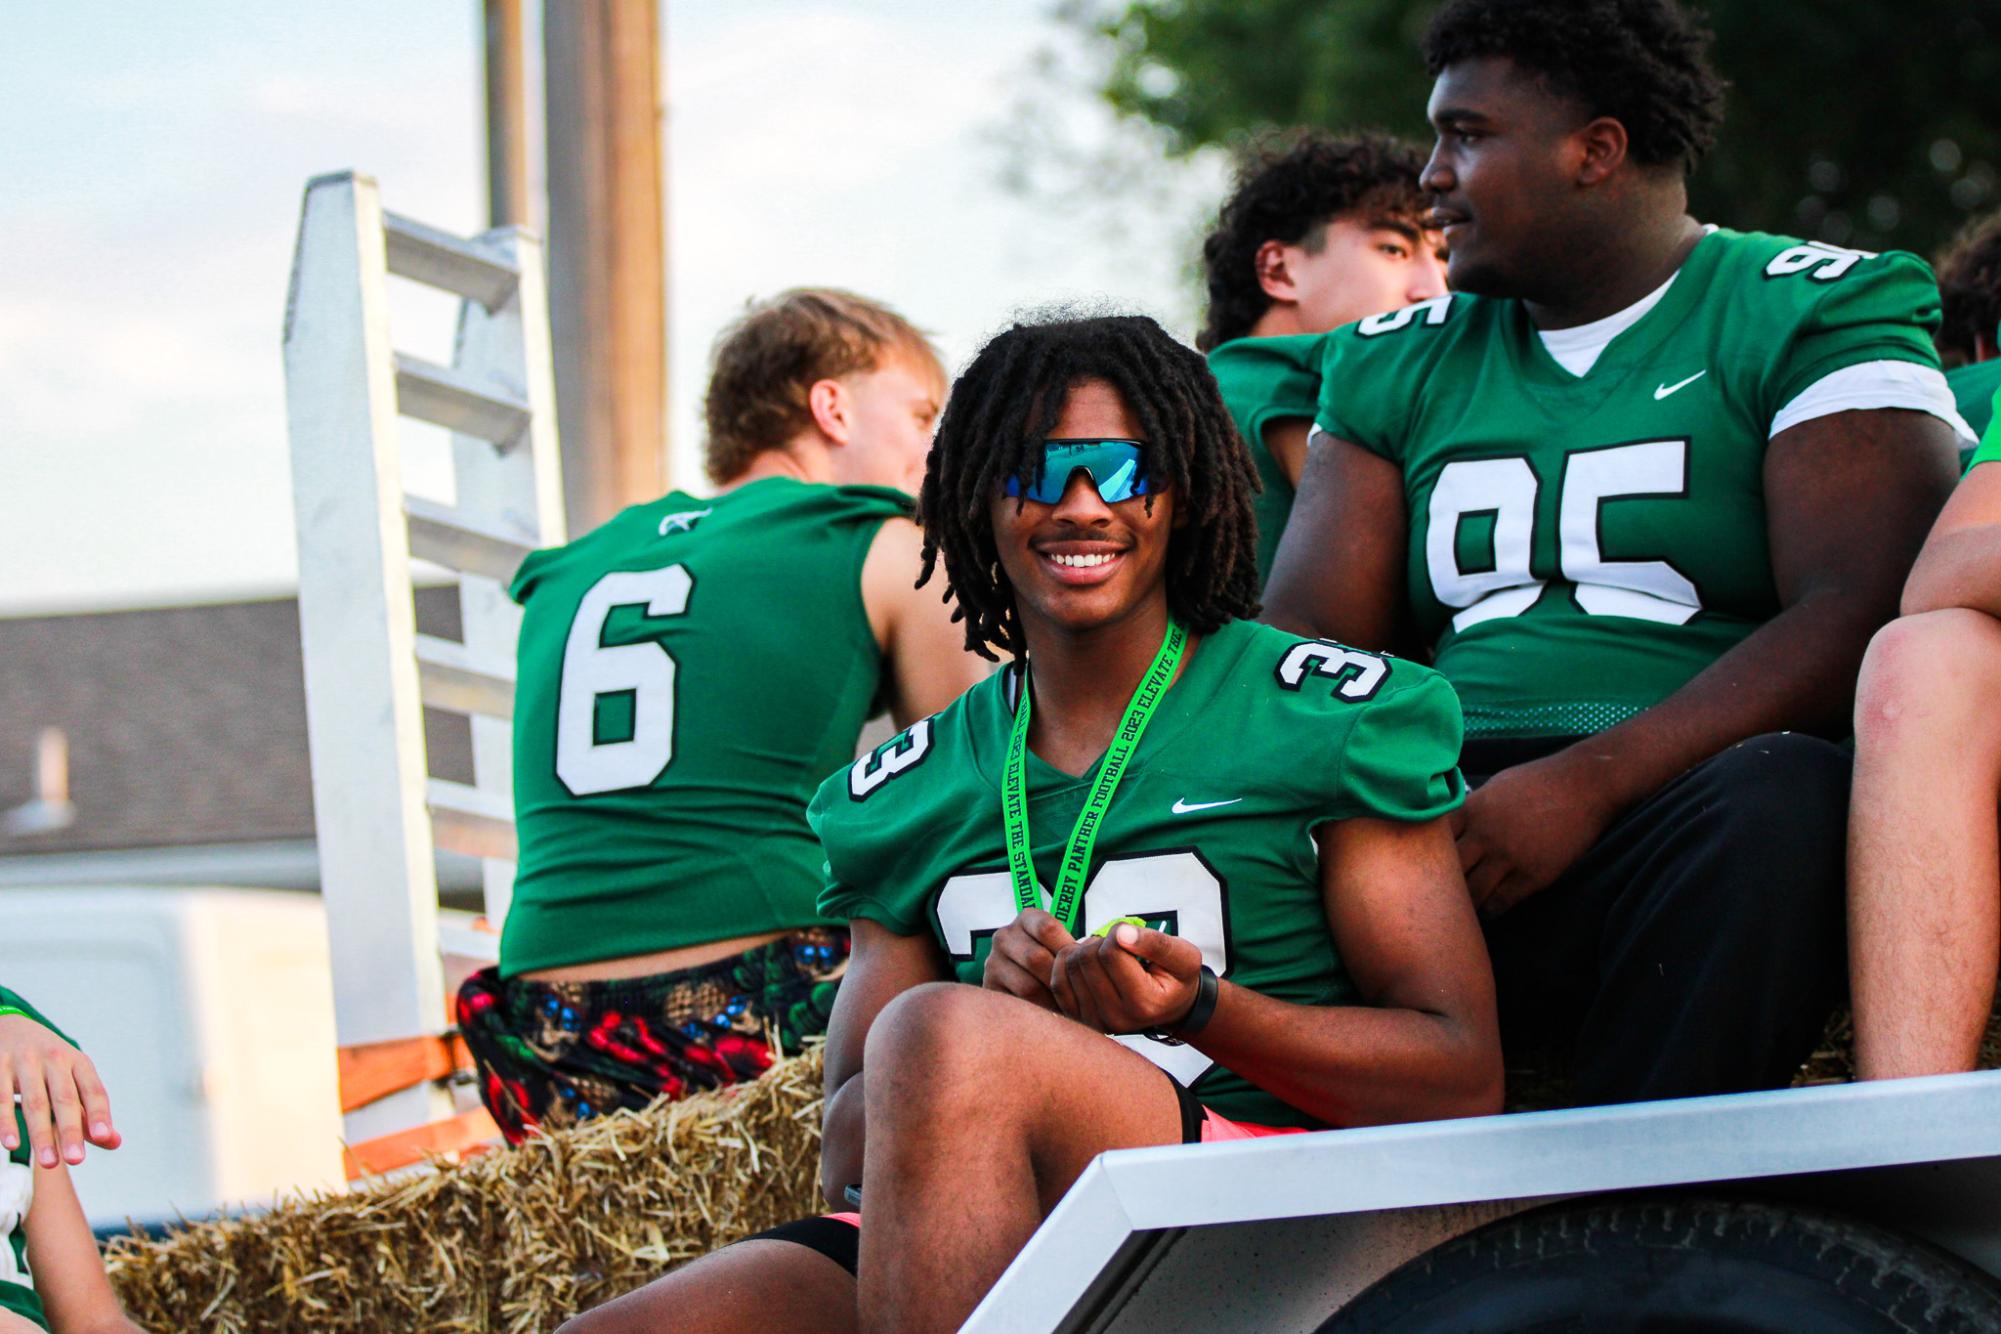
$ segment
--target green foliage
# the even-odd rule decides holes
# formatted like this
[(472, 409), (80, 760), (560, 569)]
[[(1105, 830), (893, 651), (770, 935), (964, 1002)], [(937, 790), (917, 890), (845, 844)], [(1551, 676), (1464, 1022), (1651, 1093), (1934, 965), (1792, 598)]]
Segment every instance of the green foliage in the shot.
[[(1891, 245), (1930, 254), (1970, 217), (2001, 203), (2001, 6), (1991, 0), (1710, 0), (1717, 67), (1732, 84), (1722, 137), (1691, 183), (1692, 209), (1705, 220), (1874, 248)], [(1060, 12), (1112, 51), (1101, 93), (1118, 112), (1159, 126), (1178, 155), (1213, 145), (1235, 147), (1267, 127), (1306, 124), (1345, 128), (1377, 126), (1422, 139), (1429, 82), (1416, 51), (1435, 4), (1397, 0), (1071, 0)]]

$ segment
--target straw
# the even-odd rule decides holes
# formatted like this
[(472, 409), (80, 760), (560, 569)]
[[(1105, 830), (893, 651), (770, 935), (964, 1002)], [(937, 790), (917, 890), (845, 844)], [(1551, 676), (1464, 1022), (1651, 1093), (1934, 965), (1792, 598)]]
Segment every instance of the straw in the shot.
[(284, 1199), (266, 1214), (176, 1226), (163, 1237), (114, 1239), (105, 1258), (115, 1288), (132, 1320), (149, 1329), (237, 1331), (546, 1331), (574, 1314), (655, 1279), (677, 1263), (790, 1219), (822, 1211), (817, 1186), (822, 1061), (814, 1049), (734, 1088), (610, 1116), (410, 1175), (359, 1182), (352, 1190)]

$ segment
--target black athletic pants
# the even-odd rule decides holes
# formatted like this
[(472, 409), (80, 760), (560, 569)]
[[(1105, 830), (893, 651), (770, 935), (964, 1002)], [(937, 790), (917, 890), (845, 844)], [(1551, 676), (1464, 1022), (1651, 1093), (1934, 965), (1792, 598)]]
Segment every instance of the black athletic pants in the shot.
[[(1810, 1051), (1845, 989), (1844, 867), (1851, 755), (1811, 736), (1784, 732), (1751, 738), (1694, 767), (1620, 818), (1579, 862), (1552, 885), (1488, 924), (1503, 1037), (1511, 1068), (1529, 1053), (1570, 1050), (1576, 1100), (1584, 1105), (1784, 1087)], [(1521, 743), (1472, 742), (1462, 760), (1471, 782), (1534, 756)]]

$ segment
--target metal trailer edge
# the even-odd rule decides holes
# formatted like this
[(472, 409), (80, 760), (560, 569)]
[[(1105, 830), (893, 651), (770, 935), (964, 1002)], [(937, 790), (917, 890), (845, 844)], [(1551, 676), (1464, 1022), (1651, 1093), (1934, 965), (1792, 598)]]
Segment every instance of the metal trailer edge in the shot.
[(1554, 1199), (1722, 1182), (1731, 1192), (1823, 1205), (1927, 1241), (2001, 1277), (2001, 1071), (1995, 1071), (1325, 1132), (1201, 1146), (1172, 1146), (1105, 1153), (1092, 1163), (971, 1316), (967, 1331), (1114, 1331), (1169, 1328), (1312, 1330), (1340, 1306), (1411, 1258), (1483, 1224)]

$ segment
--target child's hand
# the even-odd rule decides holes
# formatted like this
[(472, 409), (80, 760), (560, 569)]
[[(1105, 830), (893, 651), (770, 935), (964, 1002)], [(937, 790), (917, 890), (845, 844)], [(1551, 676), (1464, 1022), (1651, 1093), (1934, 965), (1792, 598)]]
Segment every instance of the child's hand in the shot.
[[(35, 1161), (44, 1167), (54, 1167), (59, 1160), (74, 1165), (85, 1161), (85, 1139), (103, 1149), (116, 1149), (123, 1140), (113, 1125), (108, 1096), (90, 1059), (34, 1020), (19, 1014), (0, 1015), (0, 1109), (10, 1109), (17, 1095)], [(0, 1145), (11, 1151), (20, 1145), (16, 1118), (0, 1110)]]

